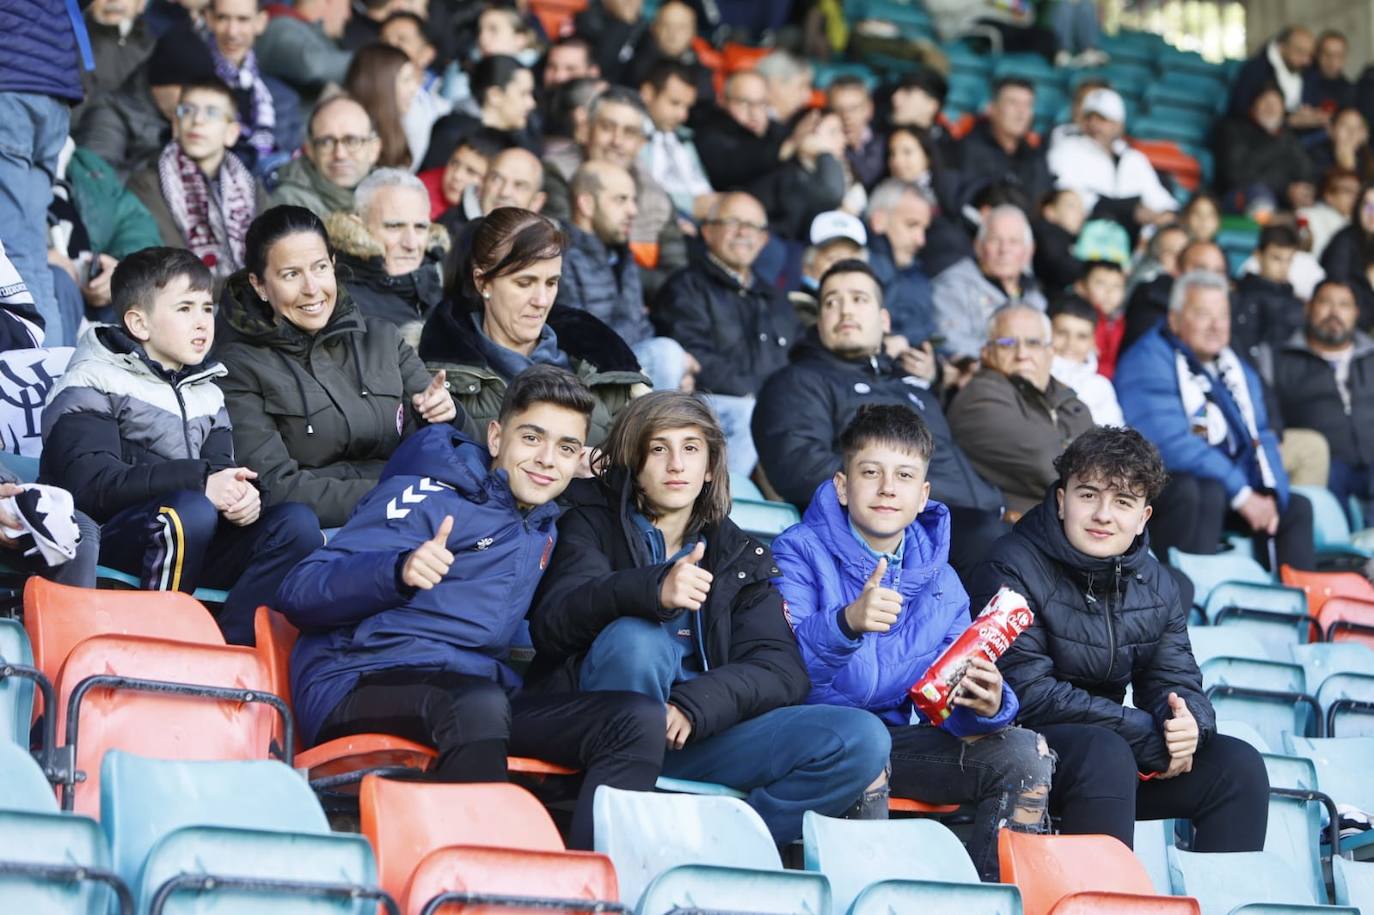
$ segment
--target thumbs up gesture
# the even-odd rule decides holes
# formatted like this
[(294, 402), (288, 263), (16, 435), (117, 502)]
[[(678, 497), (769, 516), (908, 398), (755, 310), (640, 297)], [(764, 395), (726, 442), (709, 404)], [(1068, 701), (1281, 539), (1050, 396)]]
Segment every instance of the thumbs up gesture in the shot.
[(408, 556), (402, 568), (401, 579), (405, 585), (423, 590), (430, 590), (443, 579), (454, 561), (454, 556), (447, 548), (446, 544), (453, 527), (453, 518), (451, 515), (444, 518), (433, 538), (424, 542)]
[(439, 370), (433, 377), (430, 384), (421, 392), (414, 395), (412, 399), (413, 408), (429, 423), (449, 422), (457, 415), (456, 407), (446, 388), (446, 370)]
[(887, 558), (880, 558), (874, 571), (870, 576), (860, 594), (844, 611), (846, 623), (853, 632), (861, 634), (865, 632), (888, 632), (896, 622), (902, 610), (902, 597), (897, 592), (880, 586), (888, 567)]
[(694, 611), (700, 610), (708, 596), (713, 578), (711, 574), (696, 565), (705, 557), (705, 541), (698, 540), (692, 551), (675, 562), (660, 587), (659, 597), (662, 608), (666, 610), (688, 609)]
[(1175, 693), (1171, 692), (1167, 698), (1173, 715), (1164, 725), (1164, 736), (1172, 761), (1191, 757), (1196, 751), (1199, 735), (1198, 725), (1185, 701)]

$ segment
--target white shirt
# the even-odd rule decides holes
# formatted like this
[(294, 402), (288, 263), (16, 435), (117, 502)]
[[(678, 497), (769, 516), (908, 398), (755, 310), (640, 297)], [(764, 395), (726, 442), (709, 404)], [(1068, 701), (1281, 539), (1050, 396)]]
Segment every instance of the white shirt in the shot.
[[(682, 203), (713, 192), (695, 149), (675, 133), (656, 130), (641, 155), (653, 178), (669, 195), (679, 209), (683, 209)], [(691, 212), (690, 203), (684, 210)]]
[(1171, 212), (1178, 209), (1179, 203), (1162, 185), (1155, 170), (1143, 153), (1131, 147), (1122, 140), (1115, 140), (1111, 154), (1086, 135), (1066, 132), (1055, 137), (1048, 155), (1049, 170), (1056, 176), (1058, 187), (1076, 190), (1083, 198), (1085, 210), (1090, 213), (1101, 196), (1111, 199), (1139, 198), (1145, 207), (1158, 212)]
[(1097, 372), (1097, 361), (1095, 355), (1084, 362), (1073, 362), (1057, 355), (1053, 359), (1051, 373), (1053, 377), (1074, 390), (1078, 397), (1089, 409), (1095, 425), (1119, 427), (1126, 425), (1112, 382)]

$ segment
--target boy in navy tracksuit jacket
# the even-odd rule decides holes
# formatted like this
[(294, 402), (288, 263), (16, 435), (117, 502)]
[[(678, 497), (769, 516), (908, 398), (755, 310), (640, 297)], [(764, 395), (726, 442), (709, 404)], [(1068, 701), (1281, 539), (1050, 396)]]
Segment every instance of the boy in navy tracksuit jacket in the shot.
[(1012, 727), (1018, 702), (993, 663), (977, 656), (960, 685), (963, 692), (943, 727), (933, 727), (914, 708), (907, 691), (969, 626), (969, 597), (948, 562), (949, 509), (930, 500), (926, 472), (934, 442), (918, 414), (900, 404), (864, 406), (841, 435), (844, 468), (818, 488), (801, 523), (785, 531), (772, 545), (783, 591), (812, 684), (807, 702), (869, 709), (888, 725), (892, 741), (890, 785), (894, 795), (928, 802), (977, 804), (969, 851), (984, 880), (998, 879), (997, 831), (1001, 827), (1038, 833), (1044, 825), (1052, 763), (1044, 743), (1034, 732)]
[(303, 633), (290, 659), (295, 705), (304, 738), (312, 744), (356, 733), (380, 731), (435, 746), (439, 756), (429, 773), (438, 780), (461, 782), (506, 781), (506, 754), (535, 757), (585, 771), (569, 844), (592, 848), (591, 802), (598, 784), (647, 791), (656, 782), (664, 754), (662, 706), (638, 694), (616, 692), (581, 695), (520, 693), (520, 678), (508, 664), (510, 646), (554, 548), (558, 510), (555, 501), (578, 470), (594, 401), (585, 385), (565, 369), (536, 365), (512, 381), (484, 447), (447, 425), (433, 426), (407, 439), (388, 462), (378, 483), (331, 543), (300, 564), (281, 586), (277, 605)]

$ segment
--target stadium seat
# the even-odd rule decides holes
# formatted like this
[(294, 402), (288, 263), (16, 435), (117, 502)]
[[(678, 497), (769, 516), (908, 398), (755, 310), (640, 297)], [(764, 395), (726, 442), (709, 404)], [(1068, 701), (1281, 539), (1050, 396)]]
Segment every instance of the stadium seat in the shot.
[[(1288, 735), (1286, 748), (1294, 755), (1310, 759), (1316, 771), (1318, 789), (1331, 798), (1338, 805), (1350, 805), (1362, 811), (1374, 811), (1374, 780), (1369, 777), (1370, 761), (1374, 759), (1374, 737), (1345, 737), (1314, 739)], [(1341, 838), (1341, 852), (1374, 845), (1374, 829)]]
[(1347, 726), (1339, 736), (1374, 736), (1374, 650), (1363, 644), (1352, 642), (1321, 643), (1291, 646), (1294, 661), (1304, 666), (1308, 690), (1316, 696), (1327, 717), (1326, 736), (1336, 736), (1336, 721), (1347, 722)]
[[(269, 692), (263, 666), (252, 648), (187, 643), (136, 636), (102, 635), (83, 640), (71, 651), (56, 684), (59, 705), (57, 727), (74, 761), (62, 784), (63, 806), (93, 817), (99, 811), (101, 760), (109, 750), (119, 749), (167, 759), (230, 760), (267, 759), (273, 747), (273, 724), (278, 715), (290, 722), (286, 704)], [(82, 682), (90, 678), (105, 678), (100, 686)]]
[(982, 895), (990, 897), (983, 905), (1020, 908), (1019, 894), (1011, 887), (980, 884), (978, 874), (964, 847), (956, 835), (940, 823), (930, 820), (903, 820), (871, 821), (835, 819), (809, 811), (804, 815), (803, 834), (806, 870), (825, 874), (829, 880), (836, 913), (849, 912), (855, 901), (873, 884), (889, 882), (902, 885), (887, 888), (887, 895), (898, 895), (898, 890), (922, 894), (936, 903), (943, 888), (962, 884), (978, 887), (979, 891), (961, 892), (958, 898), (976, 903)]
[(11, 741), (18, 745), (27, 746), (34, 715), (34, 695), (35, 683), (42, 682), (47, 685), (50, 681), (35, 667), (29, 639), (21, 623), (11, 619), (0, 619), (0, 743)]
[(757, 485), (748, 476), (741, 473), (730, 473), (730, 489), (732, 498), (759, 501), (765, 501), (765, 497)]
[[(115, 750), (105, 757), (101, 781), (101, 824), (108, 839), (116, 871), (133, 889), (143, 912), (156, 897), (172, 893), (165, 913), (270, 911), (275, 915), (333, 912), (360, 915), (377, 911), (376, 870), (368, 843), (361, 836), (332, 833), (316, 798), (299, 774), (280, 762), (182, 762), (147, 758)], [(207, 907), (207, 892), (233, 901)], [(289, 884), (296, 888), (263, 886), (263, 882)], [(299, 895), (308, 884), (315, 888), (309, 895)]]
[[(1197, 898), (1203, 915), (1243, 915), (1248, 912), (1276, 915), (1358, 915), (1358, 910), (1319, 906), (1309, 894), (1307, 882), (1299, 879), (1291, 867), (1276, 855), (1266, 852), (1214, 853), (1192, 853), (1175, 848), (1170, 850), (1171, 877), (1176, 892), (1185, 892)], [(1261, 902), (1263, 906), (1250, 907)]]
[(1354, 862), (1336, 856), (1332, 862), (1334, 889), (1334, 899), (1337, 905), (1354, 907), (1365, 913), (1374, 912), (1374, 862)]
[(635, 909), (638, 915), (669, 915), (673, 913), (764, 913), (775, 912), (798, 913), (824, 913), (832, 910), (828, 880), (820, 874), (784, 870), (766, 871), (718, 865), (682, 864), (662, 873), (649, 884)]
[(1155, 892), (1167, 896), (1172, 892), (1169, 874), (1167, 852), (1175, 843), (1175, 824), (1173, 820), (1137, 820), (1134, 831), (1133, 848), (1135, 855), (1147, 872)]
[[(1324, 904), (1328, 899), (1322, 870), (1321, 852), (1323, 803), (1317, 799), (1272, 792), (1269, 800), (1267, 829), (1263, 851), (1279, 856), (1297, 874), (1303, 875), (1311, 898)], [(1282, 778), (1285, 771), (1291, 771), (1295, 762), (1308, 762), (1296, 758), (1266, 757), (1266, 768), (1271, 774), (1271, 789), (1292, 792), (1314, 789), (1315, 775), (1310, 768), (1298, 779)]]
[[(1022, 911), (1019, 894), (1015, 887), (990, 884), (958, 884), (928, 881), (886, 880), (873, 883), (863, 890), (848, 910), (848, 915), (894, 915), (907, 912), (956, 913), (963, 915), (1019, 915)], [(836, 915), (845, 915), (837, 906)]]
[(1314, 541), (1319, 560), (1323, 557), (1349, 557), (1368, 559), (1374, 554), (1352, 544), (1350, 526), (1345, 512), (1334, 494), (1327, 487), (1307, 485), (1293, 485), (1292, 491), (1306, 497), (1312, 505), (1314, 528)]
[(1241, 740), (1263, 753), (1268, 752), (1272, 749), (1268, 742), (1253, 726), (1246, 722), (1229, 719), (1218, 719), (1217, 724), (1218, 733), (1226, 734)]
[[(101, 565), (96, 568), (97, 581), (112, 582), (120, 587), (111, 590), (141, 590), (141, 582), (137, 576), (111, 567)], [(204, 604), (222, 605), (227, 601), (228, 591), (223, 589), (201, 588), (196, 588), (190, 596)]]
[(40, 766), (21, 744), (0, 741), (0, 772), (4, 772), (4, 778), (0, 778), (0, 809), (46, 813), (57, 813), (58, 807), (55, 796), (49, 783)]
[(1272, 660), (1287, 660), (1291, 646), (1320, 636), (1313, 632), (1315, 620), (1307, 616), (1306, 595), (1299, 589), (1280, 585), (1243, 582), (1222, 582), (1211, 590), (1204, 607), (1204, 616), (1211, 624), (1245, 631), (1253, 635), (1263, 644)]
[[(409, 882), (401, 909), (403, 915), (419, 915), (435, 906), (444, 905), (443, 911), (452, 911), (450, 904), (462, 903), (479, 895), (496, 908), (478, 910), (497, 912), (581, 911), (576, 902), (613, 903), (618, 897), (616, 875), (609, 859), (602, 855), (579, 852), (554, 852), (464, 845), (436, 849), (421, 860)], [(566, 900), (567, 906), (555, 905)]]
[(863, 80), (866, 87), (871, 91), (877, 86), (878, 78), (871, 67), (864, 63), (853, 61), (836, 61), (838, 62), (818, 63), (813, 66), (815, 87), (819, 89), (825, 89), (837, 78), (841, 76), (856, 76)]
[(1280, 578), (1283, 584), (1302, 589), (1307, 595), (1309, 614), (1320, 619), (1324, 603), (1335, 596), (1374, 603), (1374, 585), (1362, 576), (1352, 572), (1314, 572), (1298, 570), (1283, 564), (1280, 568)]
[(800, 515), (794, 507), (787, 503), (741, 499), (733, 499), (729, 517), (743, 530), (766, 543), (771, 542), (773, 538), (800, 521)]
[[(1323, 731), (1322, 713), (1318, 701), (1305, 687), (1305, 676), (1301, 666), (1247, 657), (1221, 655), (1199, 661), (1204, 687), (1218, 716), (1248, 722), (1259, 732), (1270, 746), (1281, 746), (1284, 733), (1320, 735)], [(1221, 627), (1218, 633), (1224, 636), (1226, 627)]]
[(538, 19), (546, 35), (555, 40), (563, 35), (570, 34), (573, 28), (573, 20), (576, 15), (587, 7), (588, 0), (530, 0), (529, 9)]
[[(1013, 883), (1020, 888), (1025, 915), (1043, 915), (1064, 911), (1087, 912), (1198, 913), (1197, 902), (1192, 899), (1157, 895), (1147, 872), (1129, 848), (1116, 839), (1105, 836), (1032, 835), (1004, 829), (999, 831), (999, 858), (1002, 883)], [(1072, 899), (1080, 894), (1090, 894), (1088, 898)]]
[[(657, 879), (676, 867), (690, 865), (772, 872), (781, 871), (781, 861), (772, 838), (759, 815), (743, 801), (734, 798), (626, 791), (601, 785), (594, 800), (594, 826), (596, 851), (609, 855), (615, 866), (623, 900), (633, 907)], [(732, 882), (739, 883), (739, 875), (733, 875)], [(806, 884), (814, 888), (814, 879)]]
[(1171, 547), (1168, 554), (1168, 563), (1188, 577), (1195, 587), (1194, 603), (1200, 607), (1205, 607), (1212, 590), (1222, 582), (1245, 582), (1261, 584), (1272, 584), (1273, 578), (1259, 563), (1249, 556), (1229, 554), (1204, 555), (1184, 553)]
[(1195, 158), (1182, 150), (1177, 143), (1167, 140), (1136, 140), (1131, 144), (1144, 154), (1149, 162), (1157, 171), (1169, 174), (1182, 187), (1190, 192), (1197, 191), (1202, 179), (1201, 165)]
[(1374, 650), (1374, 601), (1332, 596), (1324, 601), (1317, 616), (1317, 623), (1328, 642), (1355, 642)]
[[(134, 915), (133, 898), (125, 883), (110, 870), (108, 846), (98, 825), (89, 818), (34, 810), (0, 809), (0, 898), (6, 913), (44, 913), (48, 915), (108, 915), (111, 911)], [(7, 777), (15, 770), (5, 768)]]
[(1168, 111), (1152, 112), (1135, 119), (1129, 126), (1129, 136), (1138, 140), (1167, 140), (1179, 143), (1204, 142), (1207, 134), (1207, 126), (1199, 124), (1179, 116), (1179, 112), (1186, 109), (1175, 109), (1171, 107)]

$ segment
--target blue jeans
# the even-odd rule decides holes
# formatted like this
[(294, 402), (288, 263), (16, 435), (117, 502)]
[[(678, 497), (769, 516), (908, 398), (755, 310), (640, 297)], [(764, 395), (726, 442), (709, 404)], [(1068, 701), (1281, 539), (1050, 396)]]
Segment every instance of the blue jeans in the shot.
[(650, 337), (640, 341), (631, 347), (640, 365), (642, 372), (649, 377), (654, 391), (671, 391), (679, 389), (685, 372), (686, 354), (680, 343), (669, 337)]
[(1052, 26), (1058, 40), (1059, 49), (1074, 54), (1097, 48), (1100, 40), (1100, 28), (1097, 6), (1095, 0), (1057, 0), (1051, 13)]
[(48, 96), (30, 93), (0, 92), (0, 233), (6, 253), (31, 291), (38, 310), (45, 320), (60, 324), (52, 280), (47, 261), (47, 211), (50, 204), (58, 157), (69, 132), (70, 109), (66, 103)]
[[(783, 844), (799, 839), (805, 810), (838, 817), (856, 803), (887, 765), (892, 742), (884, 723), (864, 710), (834, 706), (812, 705), (776, 708), (664, 755), (664, 776), (721, 783), (745, 792), (747, 802), (760, 814), (776, 842)], [(601, 631), (582, 663), (579, 686), (583, 690), (635, 690), (666, 702), (673, 684), (682, 679), (683, 644), (661, 623), (624, 616)]]
[(758, 461), (758, 454), (752, 437), (751, 420), (756, 401), (753, 396), (706, 394), (705, 398), (717, 416), (727, 439), (727, 464), (731, 474), (751, 475)]

